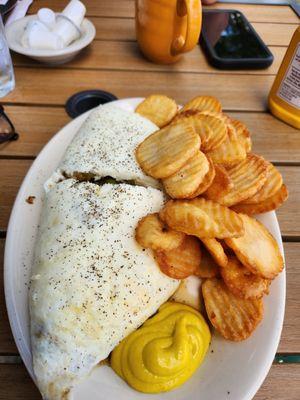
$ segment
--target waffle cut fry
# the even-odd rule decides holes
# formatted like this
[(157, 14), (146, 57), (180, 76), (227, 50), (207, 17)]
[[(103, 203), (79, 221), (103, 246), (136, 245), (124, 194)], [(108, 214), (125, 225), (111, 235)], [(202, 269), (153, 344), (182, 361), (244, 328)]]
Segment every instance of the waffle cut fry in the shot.
[(226, 194), (232, 189), (233, 189), (234, 185), (226, 169), (221, 165), (216, 164), (218, 165), (215, 165), (215, 177), (211, 184), (205, 192), (204, 195), (205, 198), (218, 202), (219, 199)]
[(209, 162), (204, 154), (199, 150), (192, 158), (188, 160), (186, 164), (174, 174), (167, 178), (162, 181), (165, 189), (169, 196), (173, 198), (188, 198), (193, 195), (201, 183), (204, 179), (209, 170)]
[(214, 197), (214, 200), (229, 207), (234, 205), (254, 195), (259, 190), (260, 190), (266, 181), (267, 177), (267, 164), (263, 158), (253, 154), (248, 154), (246, 159), (234, 166), (226, 169), (228, 175), (230, 180), (233, 185), (227, 193), (221, 192)]
[(196, 110), (187, 110), (183, 112), (178, 114), (172, 122), (173, 123), (184, 120), (190, 123), (194, 128), (196, 133), (200, 136), (201, 142), (201, 151), (206, 152), (213, 149), (218, 146), (223, 142), (224, 142), (227, 136), (227, 129), (226, 125), (223, 120), (219, 116), (220, 114), (213, 113), (211, 114), (205, 114), (200, 112)]
[(201, 240), (204, 245), (215, 261), (218, 265), (222, 267), (226, 267), (228, 260), (227, 256), (221, 244), (217, 239), (213, 238), (202, 238)]
[(240, 143), (244, 146), (246, 153), (252, 152), (251, 151), (252, 147), (252, 143), (249, 130), (247, 128), (241, 121), (233, 119), (230, 119), (231, 124), (235, 127), (236, 131), (237, 137)]
[(252, 273), (244, 266), (243, 266), (235, 256), (230, 256), (228, 259), (228, 264), (224, 267), (220, 268), (221, 275), (226, 285), (231, 292), (235, 295), (239, 297), (247, 299), (254, 298), (261, 298), (264, 294), (268, 294), (269, 290), (270, 280), (261, 277)]
[(206, 111), (211, 111), (219, 113), (221, 113), (222, 109), (221, 103), (215, 97), (211, 96), (197, 96), (184, 105), (184, 106), (181, 111), (191, 110)]
[(216, 115), (202, 114), (201, 112), (200, 114), (189, 118), (199, 120), (206, 127), (208, 127), (211, 133), (205, 137), (199, 133), (201, 137), (201, 151), (208, 152), (218, 147), (226, 140), (227, 136), (227, 127), (223, 120)]
[(267, 161), (265, 161), (267, 165), (266, 181), (260, 190), (258, 191), (252, 196), (243, 201), (243, 204), (257, 204), (262, 202), (270, 198), (275, 195), (279, 191), (282, 186), (283, 182), (282, 176), (273, 164)]
[(170, 229), (160, 220), (158, 214), (149, 214), (140, 220), (136, 228), (135, 236), (137, 241), (142, 247), (146, 248), (150, 248), (154, 250), (170, 250), (175, 248), (179, 246), (184, 241), (185, 235), (181, 232), (177, 232)]
[(149, 96), (136, 107), (135, 112), (150, 120), (160, 128), (166, 125), (173, 119), (177, 112), (178, 107), (175, 101), (167, 96), (163, 95), (154, 94)]
[(213, 163), (210, 158), (206, 156), (207, 160), (208, 158), (209, 165), (209, 169), (207, 173), (204, 177), (202, 182), (200, 184), (196, 190), (192, 195), (187, 198), (191, 199), (194, 198), (200, 195), (208, 189), (212, 183), (215, 176), (215, 167)]
[(259, 203), (252, 204), (240, 203), (232, 207), (233, 210), (237, 212), (246, 214), (251, 215), (263, 213), (275, 210), (281, 206), (288, 198), (288, 192), (287, 187), (283, 184), (279, 190), (274, 195), (267, 199)]
[(207, 152), (207, 155), (211, 158), (214, 163), (218, 164), (222, 164), (226, 166), (232, 166), (240, 162), (246, 158), (246, 151), (244, 146), (238, 138), (235, 127), (231, 124), (227, 124), (227, 137), (223, 143), (212, 151)]
[(222, 280), (214, 278), (215, 279), (207, 279), (202, 286), (202, 291), (207, 315), (214, 328), (226, 339), (234, 341), (239, 341), (247, 339), (253, 332), (263, 317), (263, 304), (262, 299), (242, 299), (231, 293)]
[(205, 247), (202, 246), (201, 251), (201, 262), (199, 267), (194, 273), (194, 275), (201, 279), (212, 278), (216, 277), (220, 275), (220, 269), (218, 265), (212, 257)]
[(162, 272), (168, 276), (175, 279), (183, 279), (189, 276), (194, 274), (199, 267), (201, 262), (201, 248), (200, 243), (198, 239), (192, 236), (186, 236), (184, 240), (181, 245), (174, 249), (167, 251), (155, 251), (154, 256)]
[(170, 200), (161, 211), (160, 214), (161, 219), (172, 229), (183, 232), (189, 235), (193, 235), (202, 238), (219, 238), (238, 237), (244, 234), (243, 223), (239, 215), (228, 208), (219, 204), (203, 198), (194, 198), (196, 199), (183, 201), (177, 200)]
[(167, 126), (147, 137), (138, 147), (136, 151), (136, 157), (139, 164), (145, 173), (157, 179), (167, 178), (175, 173), (192, 157), (199, 151), (201, 143), (199, 135), (196, 134), (192, 126), (187, 121), (179, 121), (178, 123)]
[(243, 221), (245, 231), (243, 236), (236, 238), (231, 238), (225, 239), (225, 243), (231, 248), (232, 248), (240, 262), (249, 269), (252, 273), (267, 279), (274, 279), (282, 270), (284, 266), (283, 259), (277, 243), (273, 237), (265, 227), (265, 226), (255, 219), (244, 214), (239, 214)]

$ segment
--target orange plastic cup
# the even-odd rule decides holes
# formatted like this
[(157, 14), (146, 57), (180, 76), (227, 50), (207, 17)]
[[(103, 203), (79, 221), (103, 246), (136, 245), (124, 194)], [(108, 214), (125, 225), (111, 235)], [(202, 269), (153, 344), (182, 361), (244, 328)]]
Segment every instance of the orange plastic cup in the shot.
[(139, 46), (145, 57), (156, 63), (168, 64), (176, 62), (180, 58), (182, 54), (193, 49), (198, 42), (201, 29), (202, 17), (202, 9), (200, 0), (136, 0), (135, 4), (136, 10), (135, 18), (136, 22), (136, 35)]

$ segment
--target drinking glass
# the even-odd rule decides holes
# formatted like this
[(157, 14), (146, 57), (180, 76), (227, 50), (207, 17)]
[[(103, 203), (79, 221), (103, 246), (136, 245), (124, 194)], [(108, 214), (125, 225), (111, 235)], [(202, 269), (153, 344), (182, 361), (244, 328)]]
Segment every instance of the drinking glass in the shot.
[(4, 29), (3, 20), (0, 14), (0, 98), (4, 96), (14, 89), (15, 85), (15, 82), (12, 62), (8, 47), (5, 36)]

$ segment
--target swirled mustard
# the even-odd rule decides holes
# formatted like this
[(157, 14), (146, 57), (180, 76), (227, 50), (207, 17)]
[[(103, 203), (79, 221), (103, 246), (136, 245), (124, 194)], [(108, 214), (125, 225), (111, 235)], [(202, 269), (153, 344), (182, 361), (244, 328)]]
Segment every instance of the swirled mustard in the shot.
[(132, 388), (145, 393), (157, 393), (173, 389), (181, 385), (188, 380), (202, 362), (207, 352), (211, 337), (208, 326), (201, 314), (191, 307), (176, 302), (168, 302), (161, 306), (157, 314), (148, 320), (138, 329), (123, 340), (113, 351), (111, 357), (111, 365), (115, 372), (127, 382)]

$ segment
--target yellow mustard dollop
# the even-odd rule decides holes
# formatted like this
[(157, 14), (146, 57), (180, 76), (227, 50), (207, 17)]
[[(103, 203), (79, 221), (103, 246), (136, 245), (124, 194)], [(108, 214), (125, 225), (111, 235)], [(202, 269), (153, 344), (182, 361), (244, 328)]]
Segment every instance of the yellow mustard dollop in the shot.
[(180, 303), (168, 302), (161, 306), (157, 314), (148, 320), (138, 329), (125, 338), (114, 350), (111, 357), (111, 365), (115, 372), (127, 382), (132, 388), (145, 393), (157, 393), (170, 390), (181, 385), (188, 380), (202, 362), (207, 352), (211, 337), (208, 326), (201, 314), (194, 309)]

